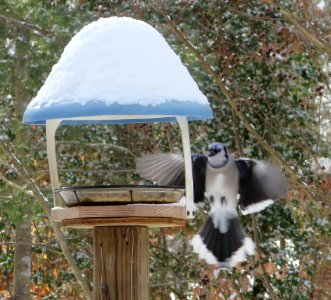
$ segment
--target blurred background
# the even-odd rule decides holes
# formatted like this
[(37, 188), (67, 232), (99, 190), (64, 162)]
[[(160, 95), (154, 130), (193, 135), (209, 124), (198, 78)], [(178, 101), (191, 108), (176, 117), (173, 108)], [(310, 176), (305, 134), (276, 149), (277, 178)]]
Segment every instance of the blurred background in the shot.
[[(2, 0), (0, 6), (0, 299), (90, 299), (93, 263), (92, 231), (62, 228), (49, 221), (52, 198), (46, 151), (44, 127), (25, 126), (20, 123), (26, 106), (37, 93), (68, 42), (83, 26), (101, 17), (128, 16), (147, 22), (161, 33), (186, 66), (213, 108), (214, 119), (209, 122), (190, 122), (192, 153), (201, 153), (210, 141), (226, 142), (234, 155), (276, 161), (288, 177), (289, 191), (287, 197), (254, 217), (243, 216), (242, 221), (248, 235), (252, 236), (257, 244), (257, 255), (230, 272), (221, 271), (216, 279), (212, 269), (197, 259), (188, 242), (202, 223), (207, 210), (202, 209), (196, 219), (184, 228), (150, 229), (150, 299), (160, 300), (179, 299), (331, 299), (330, 211), (331, 193), (331, 112), (331, 63), (331, 2), (326, 0), (223, 0), (213, 1), (191, 0), (148, 1), (24, 0)], [(162, 124), (61, 126), (57, 133), (57, 149), (62, 186), (121, 184), (126, 181), (132, 184), (145, 183), (135, 172), (135, 158), (148, 151), (181, 152), (181, 143), (178, 126), (166, 123)]]

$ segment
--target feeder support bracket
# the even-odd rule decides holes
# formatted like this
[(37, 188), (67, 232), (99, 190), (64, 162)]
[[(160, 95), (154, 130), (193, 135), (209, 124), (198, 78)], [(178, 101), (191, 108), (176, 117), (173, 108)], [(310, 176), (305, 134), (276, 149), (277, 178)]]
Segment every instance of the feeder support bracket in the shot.
[(196, 209), (194, 202), (193, 182), (192, 169), (192, 163), (190, 145), (190, 141), (188, 121), (186, 117), (182, 116), (177, 116), (176, 118), (179, 125), (182, 133), (183, 151), (185, 167), (185, 179), (186, 197), (185, 195), (186, 201), (186, 219), (190, 219), (194, 218), (194, 213)]
[(56, 131), (59, 126), (61, 122), (61, 120), (57, 119), (49, 119), (51, 120), (46, 120), (46, 139), (47, 151), (48, 159), (52, 188), (54, 199), (54, 206), (57, 207), (57, 206), (61, 206), (61, 200), (58, 195), (57, 195), (53, 192), (60, 187), (58, 172), (57, 165), (56, 152), (56, 148), (55, 137)]

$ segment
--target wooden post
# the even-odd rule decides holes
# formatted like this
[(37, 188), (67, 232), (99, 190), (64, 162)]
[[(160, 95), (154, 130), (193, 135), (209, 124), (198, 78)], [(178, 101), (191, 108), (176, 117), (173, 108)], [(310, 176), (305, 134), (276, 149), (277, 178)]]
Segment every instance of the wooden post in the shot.
[(105, 226), (101, 227), (94, 227), (94, 300), (148, 300), (149, 276), (149, 249), (148, 228), (141, 226)]

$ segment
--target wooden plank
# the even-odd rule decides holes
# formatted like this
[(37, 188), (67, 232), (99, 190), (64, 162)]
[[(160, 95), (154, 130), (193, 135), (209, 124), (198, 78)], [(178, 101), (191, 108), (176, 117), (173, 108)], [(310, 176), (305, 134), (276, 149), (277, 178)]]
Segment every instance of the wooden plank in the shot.
[(167, 218), (167, 217), (179, 219), (184, 219), (186, 218), (184, 206), (164, 204), (133, 204), (131, 205), (123, 205), (101, 206), (80, 206), (72, 207), (68, 208), (56, 207), (51, 210), (51, 219), (56, 222), (60, 222), (65, 219), (92, 218), (96, 218), (141, 217), (163, 217)]
[(104, 227), (95, 227), (94, 230), (94, 299), (140, 300), (148, 300), (149, 265), (149, 254), (148, 231), (147, 227), (135, 226), (110, 227), (106, 226)]
[(96, 226), (124, 226), (135, 225), (151, 227), (166, 227), (181, 226), (185, 226), (185, 219), (165, 218), (154, 218), (148, 217), (150, 218), (138, 217), (126, 217), (124, 218), (89, 218), (67, 219), (63, 219), (60, 224), (65, 227), (76, 228), (92, 228)]

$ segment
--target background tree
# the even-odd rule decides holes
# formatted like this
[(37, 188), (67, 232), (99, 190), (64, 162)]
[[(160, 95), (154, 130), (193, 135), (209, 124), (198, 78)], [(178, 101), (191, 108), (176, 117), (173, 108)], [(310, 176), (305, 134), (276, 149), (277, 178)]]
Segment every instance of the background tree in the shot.
[[(236, 155), (275, 160), (280, 164), (288, 176), (290, 188), (288, 197), (255, 217), (241, 217), (247, 232), (258, 244), (257, 255), (238, 268), (229, 272), (221, 271), (216, 279), (213, 275), (213, 270), (202, 262), (190, 251), (189, 240), (203, 222), (205, 210), (187, 228), (156, 230), (150, 232), (151, 263), (151, 299), (268, 299), (328, 299), (330, 295), (330, 269), (328, 242), (330, 236), (329, 215), (331, 182), (327, 174), (316, 175), (310, 168), (311, 162), (330, 155), (330, 52), (330, 4), (326, 1), (286, 0), (178, 1), (23, 1), (9, 0), (0, 3), (0, 82), (1, 146), (0, 255), (0, 295), (5, 298), (18, 293), (13, 289), (14, 249), (18, 254), (17, 229), (23, 220), (30, 225), (32, 250), (31, 297), (37, 299), (76, 299), (89, 297), (91, 277), (91, 232), (65, 229), (64, 233), (47, 219), (51, 205), (50, 185), (45, 146), (45, 133), (43, 128), (26, 128), (20, 125), (22, 111), (39, 89), (70, 38), (86, 24), (100, 17), (129, 16), (146, 21), (161, 32), (188, 68), (213, 107), (215, 120), (191, 124), (192, 151), (201, 152), (207, 143), (214, 140), (226, 142)], [(149, 150), (178, 151), (182, 146), (177, 138), (178, 128), (167, 125), (154, 127), (144, 126), (119, 126), (114, 129), (104, 126), (64, 128), (58, 131), (58, 151), (61, 155), (59, 161), (62, 182), (68, 185), (120, 183), (124, 180), (134, 183), (142, 180), (133, 172), (134, 166), (120, 159), (124, 154), (133, 157)], [(27, 215), (31, 216), (30, 221), (24, 220)]]

